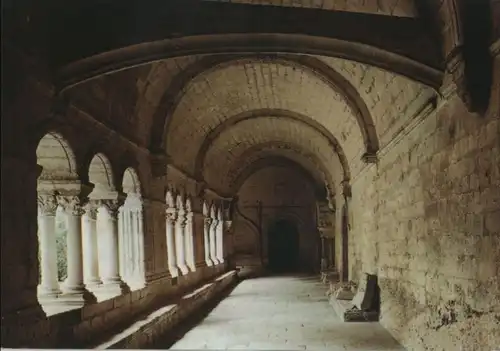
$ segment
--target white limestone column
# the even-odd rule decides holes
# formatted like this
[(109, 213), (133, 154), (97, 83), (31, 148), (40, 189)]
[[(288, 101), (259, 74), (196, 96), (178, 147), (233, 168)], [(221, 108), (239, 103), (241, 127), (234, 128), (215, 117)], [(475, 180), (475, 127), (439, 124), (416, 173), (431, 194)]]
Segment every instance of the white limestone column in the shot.
[(211, 259), (214, 263), (216, 265), (220, 263), (217, 258), (216, 252), (217, 242), (217, 235), (216, 231), (217, 229), (218, 221), (216, 218), (215, 206), (212, 206), (210, 215), (212, 220), (210, 228), (210, 255)]
[(204, 222), (204, 245), (205, 261), (208, 267), (209, 266), (213, 266), (214, 264), (211, 257), (211, 229), (212, 219), (208, 217), (205, 217)]
[(91, 291), (96, 286), (102, 283), (99, 276), (98, 255), (97, 232), (96, 224), (97, 216), (97, 208), (94, 203), (90, 203), (85, 206), (85, 213), (82, 218), (83, 250), (83, 260), (84, 282)]
[(41, 280), (39, 287), (38, 295), (45, 297), (54, 297), (61, 293), (58, 280), (56, 241), (55, 228), (56, 228), (55, 217), (58, 204), (55, 195), (38, 195), (38, 223), (39, 231), (38, 235), (39, 239)]
[(177, 219), (175, 233), (176, 231), (177, 265), (183, 275), (189, 274), (189, 270), (186, 264), (185, 247), (185, 239), (184, 239), (186, 223), (185, 211), (182, 205), (180, 207), (179, 203), (177, 207), (178, 211), (177, 214), (178, 215)]
[(192, 211), (186, 211), (186, 223), (184, 237), (185, 241), (186, 261), (189, 269), (193, 272), (196, 270), (195, 260), (194, 253), (193, 227), (193, 215)]
[(168, 267), (171, 277), (178, 277), (179, 273), (177, 265), (176, 251), (175, 234), (175, 225), (177, 217), (176, 209), (172, 208), (168, 208), (166, 211), (166, 237), (167, 253)]
[(100, 288), (101, 292), (108, 297), (112, 297), (120, 295), (128, 290), (120, 275), (119, 264), (118, 224), (118, 214), (120, 206), (120, 201), (116, 200), (101, 200), (98, 212), (98, 226), (100, 239), (99, 244), (102, 244), (102, 248), (99, 253), (99, 258), (101, 278), (103, 283)]
[(221, 208), (217, 213), (217, 221), (218, 221), (216, 229), (216, 238), (217, 236), (216, 245), (216, 256), (219, 263), (223, 263), (224, 261), (223, 246), (223, 239), (224, 227), (223, 229), (224, 223)]
[(82, 216), (85, 212), (82, 206), (82, 199), (78, 196), (58, 196), (59, 203), (64, 209), (67, 216), (67, 277), (62, 286), (63, 294), (65, 295), (64, 302), (72, 304), (79, 304), (91, 301), (93, 296), (85, 289), (83, 274), (83, 258), (82, 235)]
[(144, 234), (143, 213), (142, 204), (137, 210), (137, 214), (136, 219), (137, 217), (138, 234), (136, 238), (137, 262), (137, 283), (141, 288), (145, 286), (146, 282), (145, 273), (144, 250)]

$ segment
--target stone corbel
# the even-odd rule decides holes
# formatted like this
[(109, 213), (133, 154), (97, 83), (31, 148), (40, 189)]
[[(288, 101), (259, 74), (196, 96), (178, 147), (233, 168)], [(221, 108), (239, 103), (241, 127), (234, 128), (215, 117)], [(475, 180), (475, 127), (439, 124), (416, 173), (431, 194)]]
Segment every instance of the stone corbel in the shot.
[(368, 164), (376, 164), (378, 161), (378, 157), (376, 152), (374, 152), (370, 151), (363, 154), (361, 158), (362, 158), (362, 161)]

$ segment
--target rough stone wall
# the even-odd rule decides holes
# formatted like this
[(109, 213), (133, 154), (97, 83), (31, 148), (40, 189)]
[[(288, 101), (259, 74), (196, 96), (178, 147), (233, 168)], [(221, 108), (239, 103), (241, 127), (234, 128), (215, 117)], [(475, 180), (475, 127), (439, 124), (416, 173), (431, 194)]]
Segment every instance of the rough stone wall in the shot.
[[(267, 259), (267, 236), (270, 225), (279, 219), (288, 219), (296, 223), (299, 233), (299, 253), (300, 267), (306, 271), (314, 271), (319, 269), (318, 244), (318, 236), (316, 226), (315, 210), (316, 202), (312, 185), (300, 175), (284, 167), (268, 167), (256, 172), (243, 184), (238, 193), (238, 207), (244, 215), (255, 223), (259, 223), (257, 208), (257, 201), (262, 201), (262, 221), (263, 245), (262, 250), (265, 263)], [(236, 265), (244, 259), (253, 262), (260, 262), (259, 237), (257, 229), (239, 215), (234, 219), (234, 252)]]
[(489, 109), (485, 116), (469, 114), (457, 96), (438, 105), (437, 109), (424, 118), (403, 138), (382, 150), (379, 164), (368, 167), (353, 180), (353, 228), (349, 235), (350, 277), (356, 281), (362, 272), (378, 274), (381, 291), (381, 323), (410, 350), (493, 350), (500, 345), (500, 126), (499, 119), (500, 79), (500, 64), (497, 57), (494, 83)]

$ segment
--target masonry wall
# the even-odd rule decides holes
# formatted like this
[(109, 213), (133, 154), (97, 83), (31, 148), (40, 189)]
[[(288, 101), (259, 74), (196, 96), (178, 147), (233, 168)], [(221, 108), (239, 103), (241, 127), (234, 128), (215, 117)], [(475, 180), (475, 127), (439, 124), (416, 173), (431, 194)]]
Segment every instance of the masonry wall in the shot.
[(500, 81), (500, 64), (497, 58), (494, 86), (488, 112), (483, 116), (468, 113), (460, 100), (456, 97), (441, 104), (400, 140), (382, 149), (379, 164), (368, 167), (352, 181), (353, 228), (349, 235), (350, 277), (356, 281), (363, 272), (378, 274), (381, 293), (381, 323), (410, 350), (492, 350), (500, 346), (500, 123), (499, 119)]
[[(318, 246), (318, 235), (316, 227), (315, 211), (316, 201), (314, 197), (314, 190), (309, 181), (299, 174), (285, 167), (267, 167), (255, 173), (247, 179), (238, 192), (238, 206), (242, 214), (258, 225), (259, 219), (257, 208), (257, 200), (262, 202), (262, 244), (263, 263), (267, 262), (268, 254), (268, 230), (273, 223), (280, 219), (286, 219), (296, 224), (299, 232), (299, 253), (300, 267), (305, 271), (317, 271), (319, 267)], [(240, 215), (237, 215), (234, 221), (234, 252), (236, 264), (255, 264), (259, 265), (261, 261), (258, 229)]]

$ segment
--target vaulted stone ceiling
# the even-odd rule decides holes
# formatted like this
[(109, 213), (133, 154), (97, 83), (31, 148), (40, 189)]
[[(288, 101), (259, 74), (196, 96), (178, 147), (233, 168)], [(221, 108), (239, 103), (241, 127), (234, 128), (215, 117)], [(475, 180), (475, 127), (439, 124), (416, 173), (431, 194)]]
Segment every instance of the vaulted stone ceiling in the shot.
[(363, 165), (362, 155), (374, 154), (387, 143), (391, 135), (390, 131), (398, 128), (436, 94), (434, 89), (416, 81), (379, 68), (349, 60), (322, 56), (280, 54), (264, 55), (197, 55), (168, 59), (105, 75), (75, 86), (68, 91), (74, 102), (97, 118), (154, 152), (166, 153), (176, 167), (198, 179), (203, 178), (212, 187), (222, 192), (231, 192), (239, 173), (253, 160), (257, 161), (267, 157), (282, 157), (290, 160), (329, 185), (347, 179)]
[(406, 17), (415, 17), (418, 15), (415, 0), (204, 0), (207, 1), (215, 1), (235, 3), (241, 3), (257, 5), (265, 5), (291, 7), (307, 8), (311, 8), (327, 10), (346, 11), (355, 12), (376, 14), (397, 16)]

